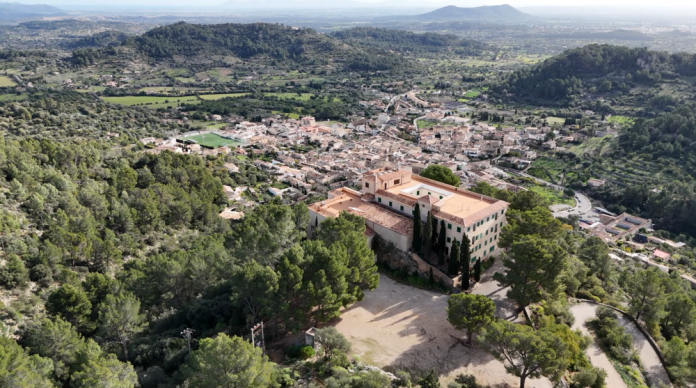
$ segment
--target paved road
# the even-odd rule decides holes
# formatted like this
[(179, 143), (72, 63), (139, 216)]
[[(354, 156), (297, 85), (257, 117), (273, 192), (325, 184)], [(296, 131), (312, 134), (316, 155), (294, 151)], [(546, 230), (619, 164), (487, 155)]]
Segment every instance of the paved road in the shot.
[[(607, 373), (606, 386), (613, 388), (626, 388), (627, 386), (613, 366), (608, 358), (594, 340), (585, 352), (591, 363), (595, 367), (603, 368)], [(584, 335), (592, 336), (584, 322), (595, 318), (597, 305), (581, 303), (571, 307), (570, 311), (575, 318), (575, 322), (572, 328), (573, 330), (580, 329)]]
[[(590, 200), (587, 196), (576, 192), (575, 198), (576, 202), (576, 206), (574, 208), (553, 212), (554, 217), (566, 217), (572, 214), (581, 216), (590, 211), (592, 207)], [(556, 190), (562, 191), (564, 187), (544, 180), (514, 169), (502, 168), (508, 172), (517, 175), (533, 179), (542, 184), (544, 184)]]
[(592, 207), (590, 200), (587, 196), (576, 192), (575, 196), (576, 204), (575, 208), (559, 211), (553, 213), (554, 217), (567, 217), (571, 214), (581, 216), (590, 211)]
[[(637, 351), (642, 365), (647, 377), (649, 386), (654, 387), (661, 383), (668, 387), (672, 386), (665, 369), (659, 359), (657, 354), (643, 334), (634, 323), (621, 314), (618, 314), (620, 323), (632, 337), (633, 341), (633, 348)], [(591, 361), (592, 365), (605, 369), (608, 373), (607, 382), (607, 387), (626, 387), (626, 386), (603, 352), (594, 343), (586, 352)], [(588, 303), (580, 303), (570, 308), (571, 312), (574, 316), (576, 321), (572, 328), (575, 329), (579, 328), (584, 333), (588, 333), (584, 326), (584, 322), (595, 317), (596, 313), (597, 305)]]

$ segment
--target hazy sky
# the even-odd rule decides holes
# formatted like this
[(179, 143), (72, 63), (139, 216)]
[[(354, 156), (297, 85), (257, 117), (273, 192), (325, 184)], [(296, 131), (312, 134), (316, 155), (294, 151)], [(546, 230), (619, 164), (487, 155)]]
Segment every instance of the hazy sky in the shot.
[(541, 6), (564, 6), (573, 7), (586, 6), (646, 8), (657, 6), (675, 8), (681, 7), (688, 8), (696, 7), (694, 0), (661, 0), (657, 3), (653, 0), (548, 0), (510, 0), (506, 1), (470, 0), (332, 0), (201, 0), (192, 1), (188, 0), (8, 0), (31, 4), (47, 4), (57, 6), (69, 6), (88, 5), (92, 8), (98, 8), (102, 6), (106, 8), (129, 6), (145, 7), (150, 6), (159, 8), (164, 7), (180, 7), (193, 8), (197, 6), (210, 7), (220, 6), (226, 3), (233, 8), (236, 4), (241, 8), (265, 7), (290, 8), (316, 7), (329, 8), (333, 5), (352, 6), (359, 8), (380, 6), (390, 7), (399, 6), (404, 7), (433, 8), (448, 5), (467, 7), (486, 5), (499, 5), (505, 2), (516, 7)]

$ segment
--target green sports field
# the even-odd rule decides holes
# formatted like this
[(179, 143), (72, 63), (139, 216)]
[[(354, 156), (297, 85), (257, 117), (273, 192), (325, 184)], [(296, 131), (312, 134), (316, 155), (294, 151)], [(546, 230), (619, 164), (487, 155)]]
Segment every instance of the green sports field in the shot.
[(184, 138), (184, 140), (191, 140), (195, 141), (200, 145), (209, 147), (216, 148), (223, 146), (235, 147), (235, 146), (243, 144), (242, 143), (223, 137), (213, 133), (206, 133), (208, 134), (203, 134), (191, 136)]

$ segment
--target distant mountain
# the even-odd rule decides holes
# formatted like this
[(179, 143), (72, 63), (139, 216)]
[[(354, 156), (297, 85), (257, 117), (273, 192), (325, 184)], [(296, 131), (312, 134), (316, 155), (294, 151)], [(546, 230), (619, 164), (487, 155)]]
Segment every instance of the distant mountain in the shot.
[(479, 55), (488, 46), (480, 42), (461, 38), (455, 35), (431, 33), (416, 33), (408, 31), (366, 27), (357, 27), (349, 29), (333, 32), (329, 36), (357, 46), (372, 47), (391, 50), (402, 53), (414, 53), (418, 54), (429, 53), (441, 53), (450, 52), (462, 55)]
[(431, 12), (411, 17), (422, 21), (444, 21), (467, 20), (496, 20), (501, 21), (522, 20), (532, 18), (531, 16), (518, 10), (510, 5), (505, 4), (497, 6), (485, 6), (469, 8), (465, 8), (454, 6), (449, 6), (441, 8)]
[(34, 5), (25, 4), (14, 2), (11, 3), (7, 2), (0, 2), (0, 19), (4, 20), (21, 19), (25, 19), (41, 17), (56, 16), (62, 16), (67, 14), (62, 10), (52, 6), (40, 4)]
[(240, 24), (192, 24), (180, 22), (153, 29), (139, 36), (129, 37), (122, 42), (120, 47), (108, 47), (96, 49), (87, 48), (73, 51), (73, 61), (79, 64), (89, 64), (102, 55), (108, 55), (124, 47), (133, 49), (140, 54), (156, 60), (166, 61), (178, 58), (188, 58), (192, 61), (200, 61), (209, 62), (230, 56), (275, 66), (299, 65), (336, 67), (354, 71), (369, 71), (406, 70), (412, 68), (416, 63), (388, 50), (381, 48), (347, 44), (335, 38), (319, 33), (312, 29), (290, 27), (277, 24), (260, 23)]

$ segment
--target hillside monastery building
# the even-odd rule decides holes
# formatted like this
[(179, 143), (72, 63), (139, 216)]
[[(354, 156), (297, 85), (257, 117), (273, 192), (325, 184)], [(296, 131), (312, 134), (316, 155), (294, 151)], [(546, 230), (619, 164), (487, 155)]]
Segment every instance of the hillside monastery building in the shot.
[(498, 240), (500, 232), (506, 221), (505, 216), (508, 206), (506, 202), (415, 175), (408, 171), (389, 169), (376, 169), (363, 174), (361, 192), (344, 187), (331, 191), (327, 200), (309, 205), (310, 221), (310, 229), (328, 217), (336, 217), (343, 211), (364, 217), (368, 236), (375, 234), (392, 243), (399, 249), (406, 252), (410, 250), (412, 245), (413, 216), (416, 203), (420, 204), (421, 221), (426, 222), (428, 211), (432, 213), (440, 230), (441, 219), (445, 224), (447, 254), (454, 238), (460, 242), (464, 233), (470, 238), (472, 250), (472, 263), (479, 259), (484, 260), (499, 253)]

